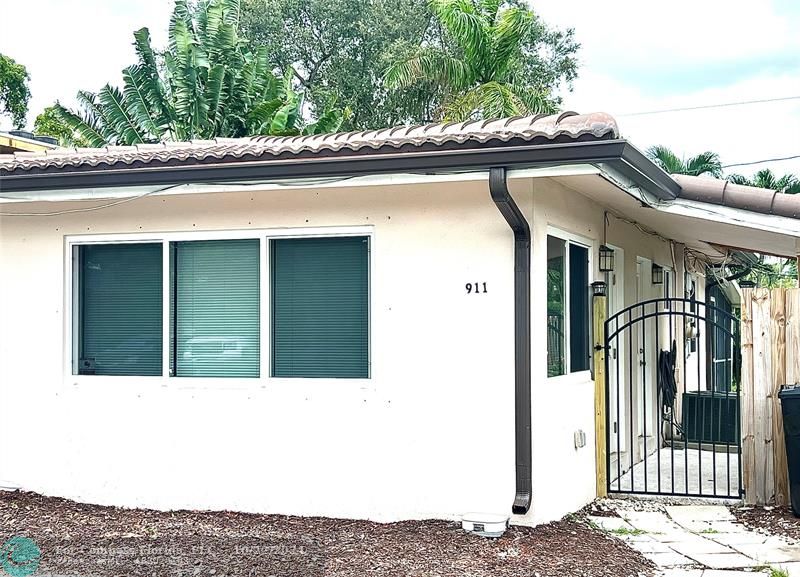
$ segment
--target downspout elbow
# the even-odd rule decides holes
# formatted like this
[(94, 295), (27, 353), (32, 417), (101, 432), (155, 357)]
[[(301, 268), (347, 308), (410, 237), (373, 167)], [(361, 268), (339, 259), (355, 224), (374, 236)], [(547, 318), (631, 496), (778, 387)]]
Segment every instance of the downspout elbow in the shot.
[(507, 181), (507, 172), (505, 167), (492, 167), (489, 174), (489, 187), (491, 198), (513, 232), (515, 241), (514, 254), (515, 269), (514, 288), (515, 377), (515, 456), (516, 464), (515, 473), (516, 491), (512, 509), (513, 514), (526, 514), (530, 509), (532, 497), (531, 406), (531, 340), (530, 317), (530, 271), (531, 237), (529, 224), (508, 190)]

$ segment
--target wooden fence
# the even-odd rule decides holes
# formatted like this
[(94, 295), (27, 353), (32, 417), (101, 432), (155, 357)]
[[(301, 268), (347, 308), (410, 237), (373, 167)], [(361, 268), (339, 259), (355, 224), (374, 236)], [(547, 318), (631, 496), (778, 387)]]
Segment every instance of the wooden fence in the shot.
[(787, 504), (789, 491), (781, 405), (778, 396), (781, 385), (800, 383), (800, 289), (759, 289), (744, 289), (742, 308), (742, 368), (741, 379), (742, 465), (745, 500), (748, 504)]

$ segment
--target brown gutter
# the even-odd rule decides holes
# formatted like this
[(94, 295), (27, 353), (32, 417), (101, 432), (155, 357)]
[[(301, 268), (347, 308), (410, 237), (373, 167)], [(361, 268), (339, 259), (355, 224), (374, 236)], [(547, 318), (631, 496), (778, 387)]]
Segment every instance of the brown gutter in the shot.
[(491, 198), (507, 222), (513, 233), (515, 242), (514, 249), (515, 272), (514, 284), (515, 382), (515, 427), (516, 491), (512, 509), (512, 514), (523, 515), (529, 511), (532, 498), (531, 358), (531, 323), (530, 316), (531, 304), (530, 287), (531, 235), (529, 223), (511, 195), (507, 185), (507, 169), (503, 167), (491, 167), (489, 177), (489, 189)]
[(724, 180), (684, 175), (672, 175), (681, 188), (678, 198), (729, 207), (764, 214), (792, 218), (800, 218), (800, 195), (794, 195), (786, 194), (767, 189), (734, 184)]

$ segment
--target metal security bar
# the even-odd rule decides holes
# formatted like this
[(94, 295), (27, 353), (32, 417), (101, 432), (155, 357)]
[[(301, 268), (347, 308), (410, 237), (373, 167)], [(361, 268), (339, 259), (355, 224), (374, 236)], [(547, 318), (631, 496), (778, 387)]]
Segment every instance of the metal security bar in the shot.
[(739, 320), (733, 312), (694, 299), (659, 298), (639, 302), (612, 315), (605, 323), (606, 381), (607, 478), (609, 492), (715, 498), (740, 498), (742, 493), (740, 402)]

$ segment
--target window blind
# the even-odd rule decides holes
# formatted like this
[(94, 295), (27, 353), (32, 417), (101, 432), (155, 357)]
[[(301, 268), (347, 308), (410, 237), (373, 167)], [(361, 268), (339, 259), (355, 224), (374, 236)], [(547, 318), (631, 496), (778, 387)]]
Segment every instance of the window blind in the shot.
[(162, 375), (162, 245), (158, 243), (136, 244), (83, 245), (78, 248), (79, 265), (78, 269), (79, 303), (79, 335), (75, 335), (79, 344), (78, 374), (151, 376)]
[(276, 377), (309, 377), (364, 378), (369, 377), (368, 312), (369, 239), (365, 237), (334, 237), (330, 238), (281, 239), (271, 240), (271, 246), (272, 374)]
[(172, 266), (171, 283), (171, 314), (174, 334), (171, 361), (175, 376), (213, 377), (259, 377), (260, 354), (259, 239), (177, 242), (171, 245)]

